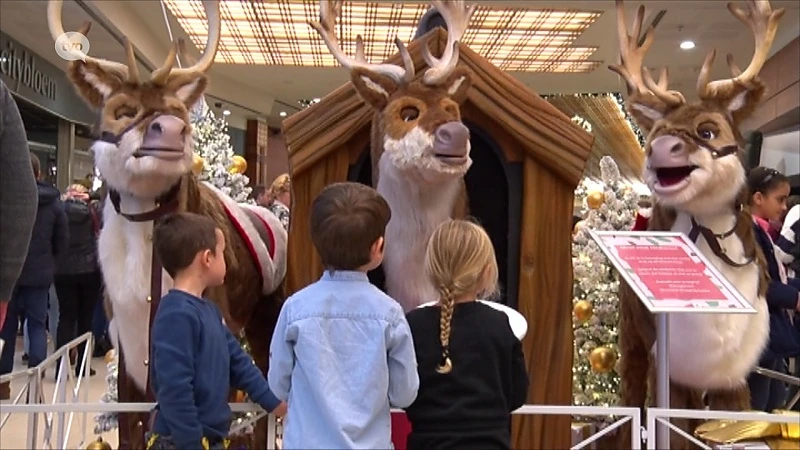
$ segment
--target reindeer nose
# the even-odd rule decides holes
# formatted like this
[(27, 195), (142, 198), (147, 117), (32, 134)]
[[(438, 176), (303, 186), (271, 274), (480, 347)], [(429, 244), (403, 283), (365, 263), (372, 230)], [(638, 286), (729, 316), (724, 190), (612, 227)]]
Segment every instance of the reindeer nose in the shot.
[(187, 125), (183, 119), (172, 115), (161, 115), (152, 120), (148, 126), (143, 140), (142, 147), (148, 149), (163, 150), (182, 151), (184, 148)]
[(444, 149), (450, 149), (453, 151), (465, 148), (470, 136), (469, 130), (462, 122), (448, 122), (438, 127), (435, 133), (435, 145)]
[(154, 119), (151, 123), (149, 127), (148, 133), (152, 133), (158, 135), (183, 135), (186, 128), (186, 123), (181, 119), (175, 116), (169, 115), (162, 115)]
[(651, 148), (653, 153), (658, 153), (664, 155), (669, 155), (673, 157), (678, 157), (685, 156), (687, 148), (684, 140), (678, 137), (670, 135), (667, 135), (658, 137), (651, 142)]

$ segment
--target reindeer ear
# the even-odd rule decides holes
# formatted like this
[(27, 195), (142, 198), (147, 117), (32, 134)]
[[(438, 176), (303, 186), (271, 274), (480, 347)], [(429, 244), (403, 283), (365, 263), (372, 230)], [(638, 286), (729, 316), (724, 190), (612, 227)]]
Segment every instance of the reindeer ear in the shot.
[(469, 71), (465, 68), (457, 67), (444, 83), (443, 86), (446, 90), (448, 96), (454, 101), (459, 104), (461, 104), (466, 100), (468, 91), (471, 86), (471, 79)]
[(737, 124), (751, 115), (761, 102), (765, 93), (766, 89), (763, 83), (759, 80), (756, 80), (751, 83), (751, 86), (745, 87), (740, 85), (735, 88), (723, 101), (725, 108)]
[(630, 96), (627, 100), (627, 110), (639, 127), (648, 132), (652, 129), (655, 123), (663, 118), (669, 112), (670, 107), (653, 95), (648, 94), (644, 95), (636, 93)]
[(176, 97), (184, 103), (188, 109), (193, 107), (204, 93), (208, 85), (207, 77), (202, 73), (191, 73), (187, 74), (183, 74), (170, 78), (166, 86), (167, 90), (175, 93)]
[(398, 85), (393, 79), (387, 76), (364, 69), (356, 68), (351, 71), (351, 80), (356, 90), (362, 99), (378, 110), (385, 108), (391, 95), (397, 91)]
[(101, 107), (110, 96), (122, 86), (124, 74), (120, 74), (105, 70), (98, 64), (93, 61), (89, 61), (85, 62), (78, 60), (69, 63), (68, 68), (68, 76), (78, 92), (85, 101), (93, 107), (97, 108)]

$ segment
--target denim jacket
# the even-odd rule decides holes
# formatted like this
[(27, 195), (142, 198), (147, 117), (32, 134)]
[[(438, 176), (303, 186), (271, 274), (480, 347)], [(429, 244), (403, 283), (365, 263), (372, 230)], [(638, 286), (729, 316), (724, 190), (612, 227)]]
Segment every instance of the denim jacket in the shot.
[(289, 408), (284, 423), (283, 446), (288, 449), (340, 448), (357, 449), (391, 449), (390, 407), (405, 408), (415, 400), (419, 383), (416, 359), (410, 329), (400, 305), (369, 282), (365, 273), (345, 271), (326, 271), (320, 280), (291, 296), (282, 307), (271, 344), (268, 378), (270, 387), (277, 397), (288, 402)]

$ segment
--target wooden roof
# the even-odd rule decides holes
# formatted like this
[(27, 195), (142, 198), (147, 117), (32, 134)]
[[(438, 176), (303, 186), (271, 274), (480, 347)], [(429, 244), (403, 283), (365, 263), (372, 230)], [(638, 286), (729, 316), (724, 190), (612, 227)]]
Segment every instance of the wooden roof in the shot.
[(605, 94), (568, 94), (548, 96), (545, 97), (549, 102), (570, 117), (577, 115), (588, 121), (592, 127), (591, 133), (595, 138), (590, 157), (586, 164), (585, 176), (600, 179), (599, 164), (600, 159), (605, 156), (611, 156), (616, 161), (622, 176), (630, 180), (640, 181), (644, 165), (645, 153), (636, 134), (632, 128), (613, 93)]
[[(563, 113), (513, 78), (461, 43), (459, 65), (472, 71), (472, 86), (466, 100), (495, 121), (491, 126), (500, 127), (523, 144), (523, 151), (567, 183), (576, 185), (583, 175), (585, 164), (590, 155), (594, 137), (575, 124)], [(338, 149), (370, 125), (375, 111), (359, 97), (352, 84), (348, 82), (325, 97), (318, 103), (286, 119), (282, 125), (289, 153), (289, 160), (294, 176), (311, 168), (326, 155)], [(433, 55), (441, 55), (447, 40), (447, 32), (438, 27), (421, 38), (411, 42), (408, 48), (416, 67), (416, 75), (420, 78), (426, 66), (420, 47), (429, 41)], [(397, 54), (387, 62), (402, 64)]]

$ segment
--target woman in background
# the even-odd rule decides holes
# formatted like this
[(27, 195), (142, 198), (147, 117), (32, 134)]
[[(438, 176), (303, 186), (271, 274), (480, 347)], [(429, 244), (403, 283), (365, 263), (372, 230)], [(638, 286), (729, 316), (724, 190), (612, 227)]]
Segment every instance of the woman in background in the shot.
[[(101, 282), (97, 251), (97, 238), (100, 227), (100, 215), (97, 202), (90, 201), (89, 190), (81, 184), (72, 184), (65, 194), (65, 209), (67, 216), (70, 234), (70, 240), (68, 250), (59, 260), (56, 273), (55, 284), (59, 305), (59, 319), (56, 334), (56, 347), (60, 348), (77, 337), (91, 331), (96, 305), (99, 299)], [(80, 373), (81, 362), (86, 346), (79, 348), (75, 374)], [(95, 371), (91, 370), (90, 375), (94, 375)]]
[(282, 174), (275, 178), (269, 190), (269, 203), (268, 209), (279, 218), (282, 224), (288, 232), (289, 228), (291, 199), (291, 189), (290, 178), (288, 174)]

